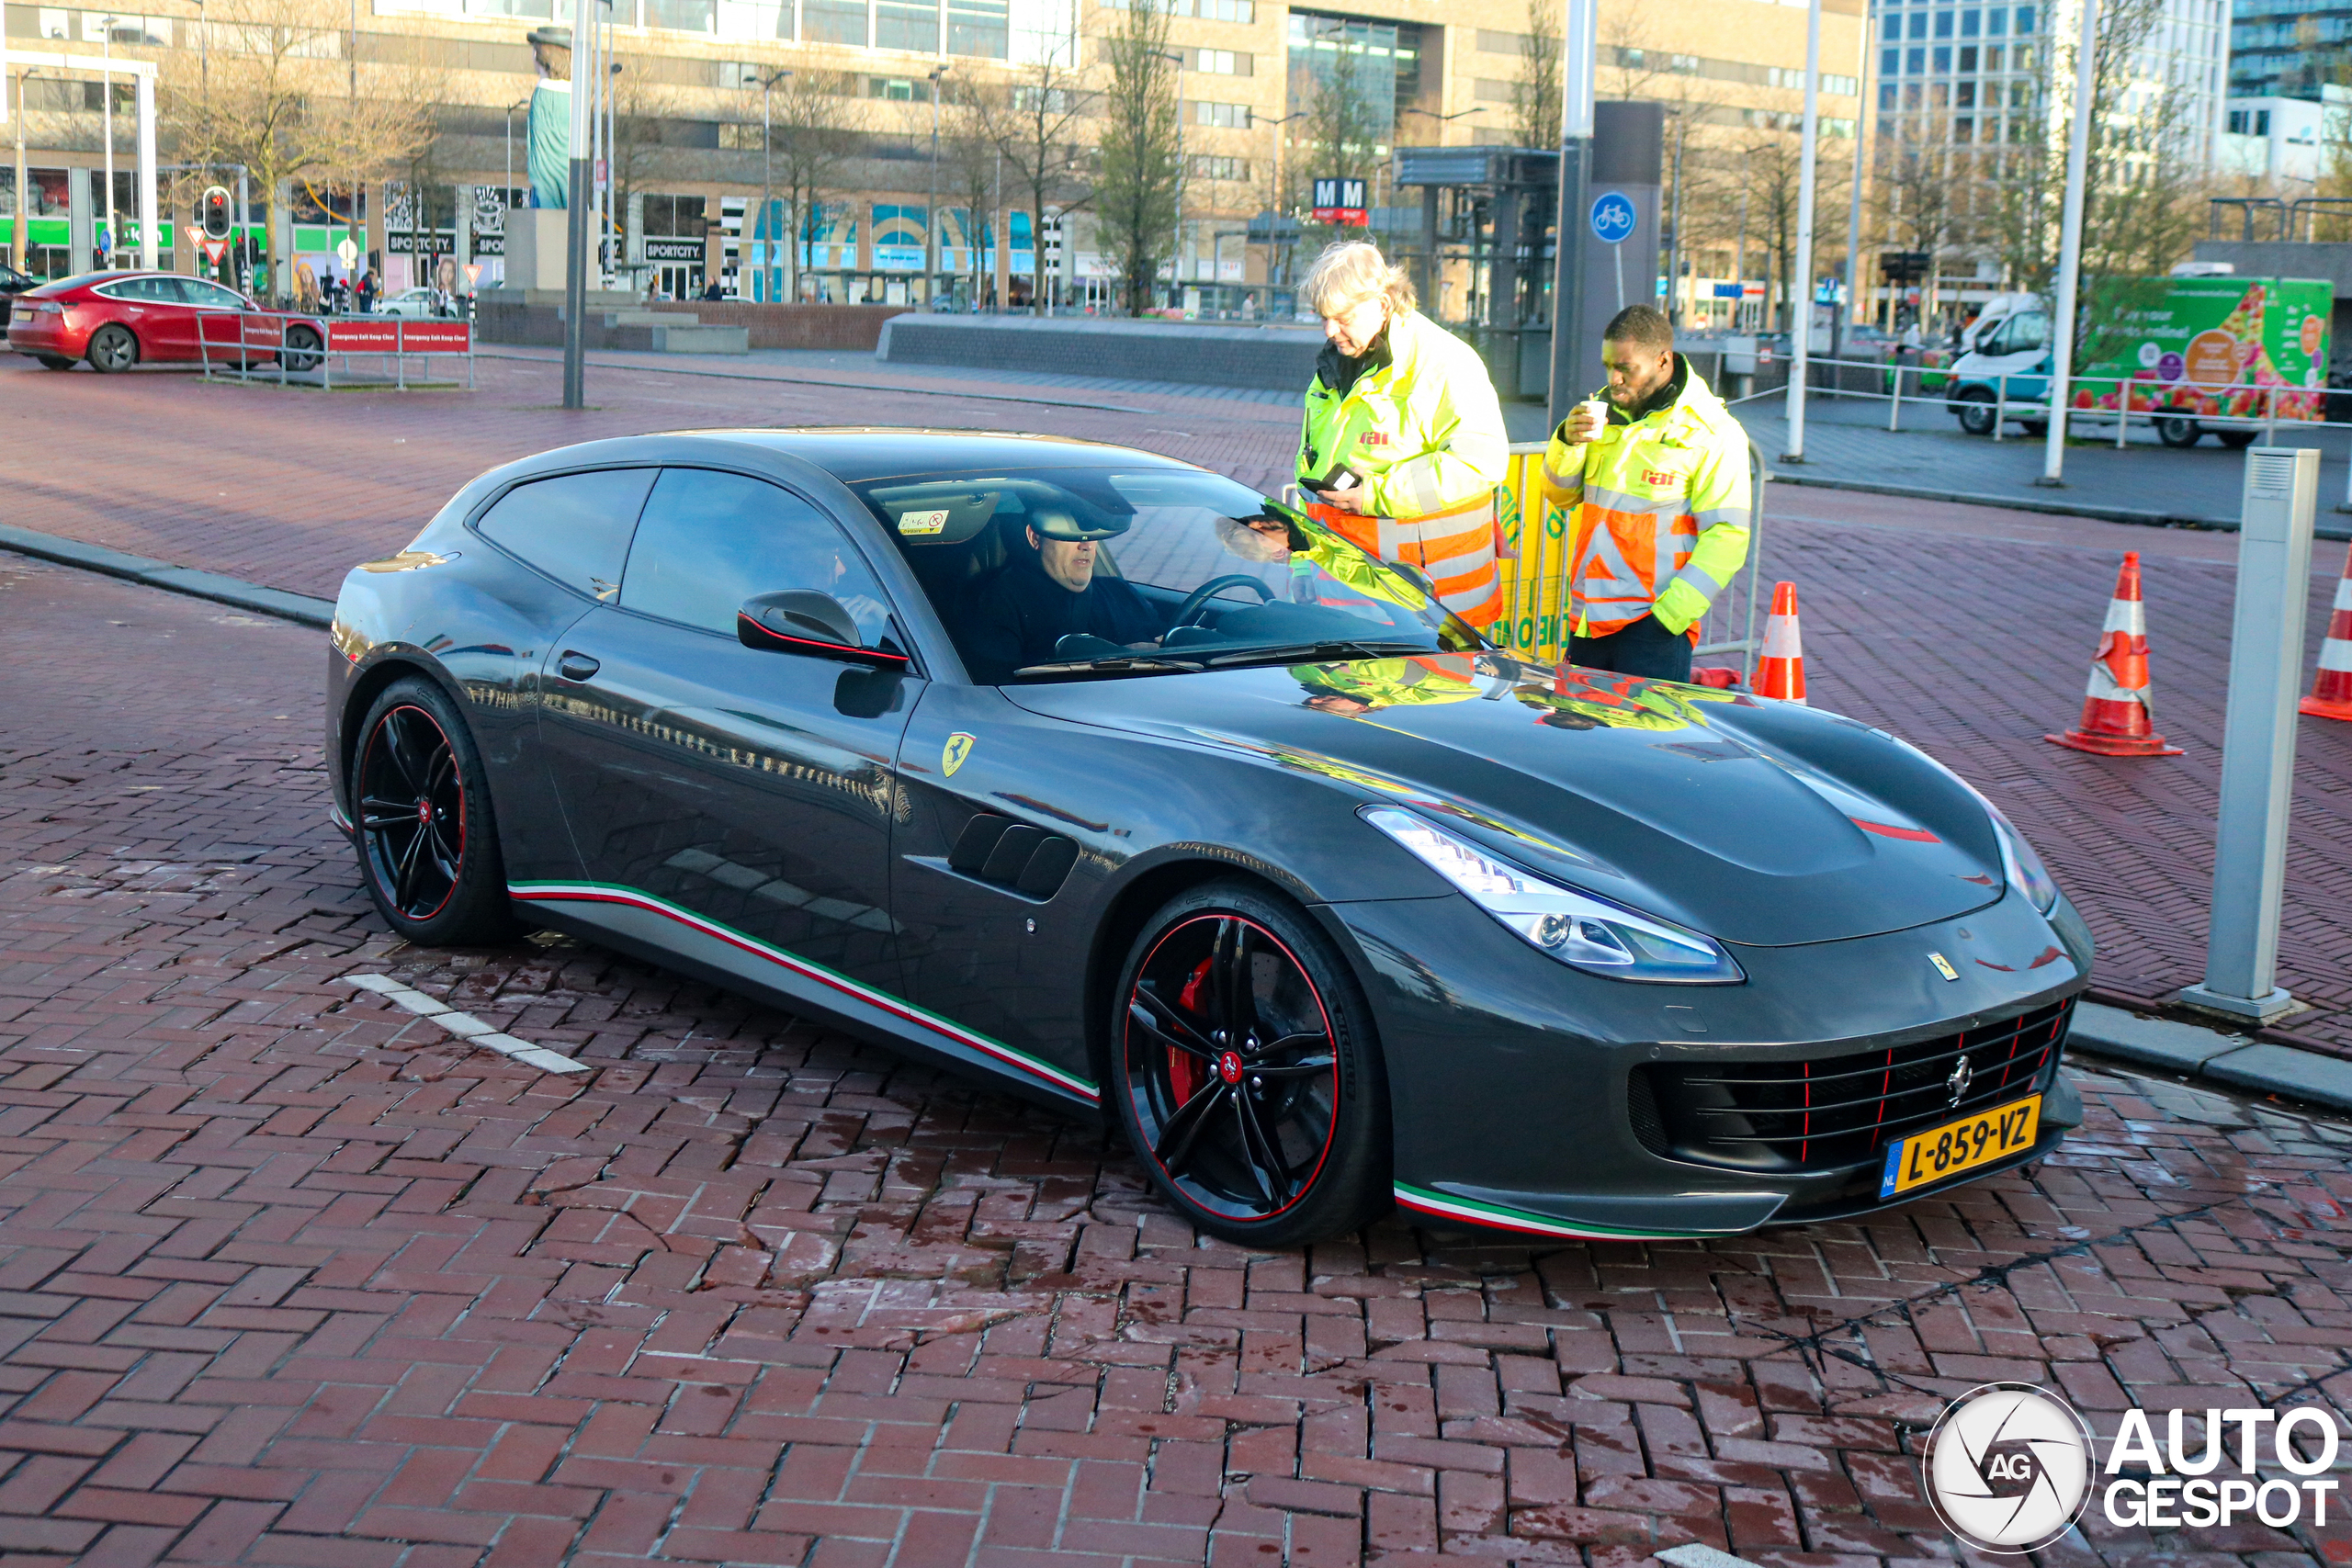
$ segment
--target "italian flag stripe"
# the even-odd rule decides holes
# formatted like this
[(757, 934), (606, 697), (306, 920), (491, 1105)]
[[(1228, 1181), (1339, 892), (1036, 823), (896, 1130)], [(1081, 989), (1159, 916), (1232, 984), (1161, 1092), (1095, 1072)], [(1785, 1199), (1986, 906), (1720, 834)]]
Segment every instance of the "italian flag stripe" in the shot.
[(1392, 1188), (1398, 1206), (1435, 1219), (1567, 1239), (1605, 1240), (1652, 1240), (1691, 1239), (1684, 1233), (1661, 1233), (1568, 1223), (1524, 1211), (1447, 1195), (1398, 1181)]
[(1014, 1069), (1044, 1080), (1090, 1102), (1100, 1102), (1098, 1087), (1025, 1053), (899, 998), (643, 891), (622, 886), (596, 882), (510, 882), (509, 896), (525, 902), (576, 902), (621, 904), (656, 913), (908, 1021), (936, 1032)]

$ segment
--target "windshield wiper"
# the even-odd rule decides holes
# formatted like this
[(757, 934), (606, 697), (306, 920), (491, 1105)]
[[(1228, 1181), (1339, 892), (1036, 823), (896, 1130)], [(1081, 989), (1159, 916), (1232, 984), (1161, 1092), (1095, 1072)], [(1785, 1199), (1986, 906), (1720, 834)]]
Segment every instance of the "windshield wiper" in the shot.
[(1126, 654), (1093, 660), (1082, 660), (1023, 667), (1013, 671), (1016, 677), (1075, 673), (1120, 673), (1136, 671), (1197, 672), (1204, 668), (1202, 661), (1152, 654)]
[(1214, 657), (1207, 661), (1212, 668), (1252, 662), (1316, 662), (1332, 660), (1383, 658), (1443, 652), (1419, 643), (1398, 640), (1387, 642), (1342, 640), (1280, 645), (1237, 651)]

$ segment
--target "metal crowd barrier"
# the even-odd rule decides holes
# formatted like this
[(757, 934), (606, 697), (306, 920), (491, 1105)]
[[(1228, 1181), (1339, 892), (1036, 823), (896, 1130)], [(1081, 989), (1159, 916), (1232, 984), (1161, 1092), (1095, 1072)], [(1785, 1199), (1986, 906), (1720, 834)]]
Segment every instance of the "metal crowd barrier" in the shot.
[[(267, 358), (275, 364), (278, 384), (287, 385), (288, 376), (319, 372), (321, 387), (333, 389), (334, 361), (341, 359), (348, 382), (356, 358), (388, 360), (394, 388), (406, 389), (410, 360), (464, 359), (467, 389), (475, 389), (475, 352), (471, 323), (462, 320), (412, 320), (396, 316), (327, 317), (294, 312), (259, 311), (207, 311), (197, 316), (199, 355), (209, 378), (218, 369), (241, 380), (254, 379), (257, 362)], [(234, 321), (234, 335), (217, 330), (217, 323)]]

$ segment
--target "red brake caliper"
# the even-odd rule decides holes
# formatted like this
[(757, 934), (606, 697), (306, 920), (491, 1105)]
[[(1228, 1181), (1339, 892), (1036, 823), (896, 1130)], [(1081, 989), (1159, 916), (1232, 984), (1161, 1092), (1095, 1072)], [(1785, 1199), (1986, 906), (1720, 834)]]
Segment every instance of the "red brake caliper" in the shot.
[[(1205, 1082), (1205, 1068), (1193, 1055), (1170, 1047), (1167, 1050), (1170, 1085), (1174, 1104), (1181, 1105), (1189, 1101)], [(1212, 959), (1204, 957), (1192, 973), (1179, 993), (1178, 1003), (1184, 1010), (1198, 1016), (1200, 1010), (1200, 994), (1208, 976)]]

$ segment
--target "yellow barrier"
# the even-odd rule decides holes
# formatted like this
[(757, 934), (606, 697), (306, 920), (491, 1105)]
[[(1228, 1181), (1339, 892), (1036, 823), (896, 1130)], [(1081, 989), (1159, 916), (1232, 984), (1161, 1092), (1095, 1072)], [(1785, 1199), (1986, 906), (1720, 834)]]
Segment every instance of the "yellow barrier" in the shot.
[(1565, 615), (1567, 565), (1566, 513), (1542, 505), (1540, 479), (1544, 443), (1511, 446), (1505, 482), (1497, 491), (1498, 509), (1508, 553), (1516, 557), (1498, 561), (1506, 608), (1487, 635), (1532, 663), (1556, 663), (1566, 657), (1568, 627)]

